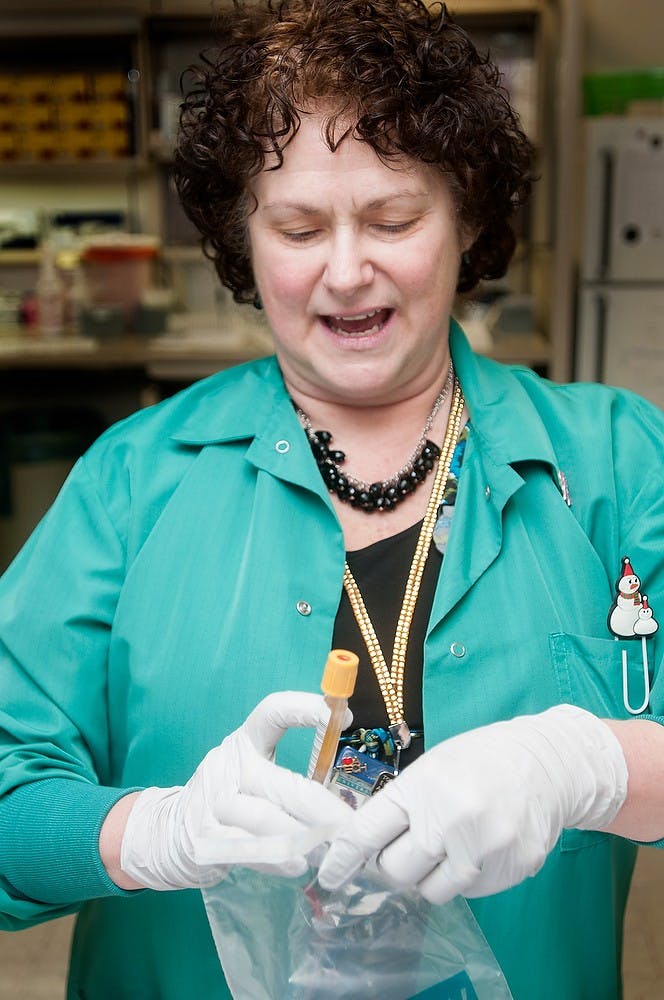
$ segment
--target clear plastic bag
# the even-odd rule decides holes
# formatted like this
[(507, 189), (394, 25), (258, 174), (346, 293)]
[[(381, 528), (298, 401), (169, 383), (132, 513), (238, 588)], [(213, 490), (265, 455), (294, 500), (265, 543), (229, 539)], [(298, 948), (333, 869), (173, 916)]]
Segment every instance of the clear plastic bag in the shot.
[(322, 891), (313, 878), (314, 872), (298, 880), (280, 878), (236, 866), (221, 883), (202, 890), (217, 950), (231, 993), (238, 1000), (406, 1000), (508, 1000), (512, 996), (501, 971), (468, 906), (460, 896), (443, 906), (432, 906), (415, 892), (399, 892), (387, 886), (376, 870), (364, 869), (353, 881), (332, 894)]

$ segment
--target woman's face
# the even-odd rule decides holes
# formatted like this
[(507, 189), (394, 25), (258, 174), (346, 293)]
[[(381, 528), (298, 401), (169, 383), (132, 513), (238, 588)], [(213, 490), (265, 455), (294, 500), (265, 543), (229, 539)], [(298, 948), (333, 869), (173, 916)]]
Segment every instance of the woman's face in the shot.
[(292, 393), (341, 404), (360, 406), (393, 403), (441, 385), (448, 362), (448, 326), (462, 250), (453, 200), (444, 177), (433, 167), (405, 157), (387, 167), (367, 144), (349, 137), (332, 153), (321, 137), (322, 117), (308, 114), (285, 152), (281, 168), (262, 171), (250, 185), (258, 205), (248, 221), (253, 270), (286, 382)]

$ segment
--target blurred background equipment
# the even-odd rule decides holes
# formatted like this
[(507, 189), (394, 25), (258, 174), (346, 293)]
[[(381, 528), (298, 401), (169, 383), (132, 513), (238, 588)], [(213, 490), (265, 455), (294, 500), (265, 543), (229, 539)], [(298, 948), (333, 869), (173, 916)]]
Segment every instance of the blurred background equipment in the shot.
[(636, 117), (601, 116), (586, 119), (585, 225), (581, 260), (577, 346), (577, 374), (580, 379), (607, 383), (633, 389), (664, 408), (664, 117)]

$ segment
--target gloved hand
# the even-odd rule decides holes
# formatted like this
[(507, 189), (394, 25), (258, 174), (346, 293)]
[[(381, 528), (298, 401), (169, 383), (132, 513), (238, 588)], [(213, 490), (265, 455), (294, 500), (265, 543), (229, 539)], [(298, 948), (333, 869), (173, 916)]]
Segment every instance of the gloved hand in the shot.
[[(121, 843), (121, 869), (142, 886), (165, 890), (212, 884), (222, 878), (228, 865), (239, 864), (292, 877), (306, 872), (305, 850), (323, 836), (322, 822), (330, 832), (352, 816), (352, 810), (321, 785), (271, 762), (279, 739), (289, 727), (314, 727), (329, 717), (329, 709), (322, 696), (298, 692), (280, 692), (267, 696), (252, 712), (243, 725), (207, 754), (186, 785), (169, 788), (150, 787), (141, 792), (130, 812)], [(346, 722), (349, 726), (353, 718), (349, 710)]]
[(562, 704), (537, 715), (525, 716), (479, 728), (442, 742), (426, 752), (372, 798), (357, 812), (330, 847), (317, 876), (324, 889), (335, 889), (349, 879), (374, 853), (386, 877), (397, 886), (417, 887), (428, 901), (441, 904), (458, 894), (473, 898), (489, 895), (512, 887), (539, 870), (564, 828), (601, 829), (611, 823), (626, 798), (627, 768), (620, 744), (609, 727), (589, 712)]

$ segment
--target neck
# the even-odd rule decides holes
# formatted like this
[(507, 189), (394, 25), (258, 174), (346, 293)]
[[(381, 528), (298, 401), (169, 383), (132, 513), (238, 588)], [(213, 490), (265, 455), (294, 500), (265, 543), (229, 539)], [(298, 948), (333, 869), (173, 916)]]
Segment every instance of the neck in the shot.
[[(450, 360), (448, 354), (444, 367), (423, 385), (404, 392), (401, 397), (384, 401), (367, 402), (360, 397), (351, 400), (337, 399), (332, 396), (314, 393), (307, 388), (287, 383), (287, 387), (295, 405), (307, 415), (315, 429), (324, 428), (331, 431), (339, 448), (345, 445), (350, 448), (350, 442), (368, 439), (369, 446), (382, 438), (391, 441), (395, 449), (400, 438), (415, 442), (422, 430), (447, 377)], [(437, 416), (444, 415), (441, 426), (445, 428), (451, 392), (447, 396)], [(437, 418), (435, 427), (441, 422)]]

